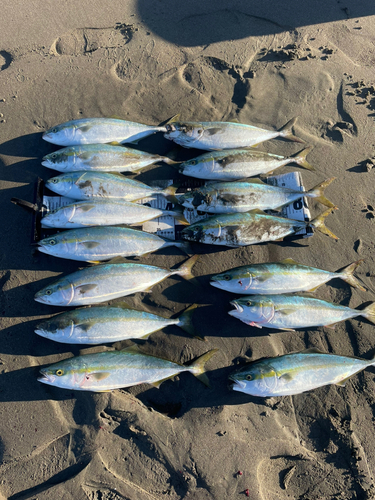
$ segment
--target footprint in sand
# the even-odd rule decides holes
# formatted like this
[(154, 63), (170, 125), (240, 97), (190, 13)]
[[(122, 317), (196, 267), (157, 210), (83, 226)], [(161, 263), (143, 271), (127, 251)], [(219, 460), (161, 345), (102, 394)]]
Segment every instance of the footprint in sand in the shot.
[(133, 26), (124, 24), (119, 24), (109, 28), (87, 28), (77, 29), (67, 33), (55, 40), (51, 47), (51, 52), (60, 55), (65, 55), (76, 56), (94, 52), (99, 49), (105, 49), (122, 47), (132, 39)]
[(362, 211), (364, 214), (365, 212), (365, 217), (368, 219), (373, 219), (375, 218), (374, 211), (375, 213), (375, 209), (372, 205), (368, 204)]
[(10, 65), (13, 60), (13, 58), (11, 54), (6, 51), (0, 51), (0, 71), (7, 69)]

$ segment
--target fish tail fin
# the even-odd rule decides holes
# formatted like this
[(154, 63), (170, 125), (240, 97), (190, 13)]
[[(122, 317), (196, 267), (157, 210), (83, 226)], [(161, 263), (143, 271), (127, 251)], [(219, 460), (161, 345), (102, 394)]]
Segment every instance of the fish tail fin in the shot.
[(205, 365), (209, 360), (219, 349), (213, 349), (198, 357), (189, 367), (189, 371), (195, 375), (199, 380), (207, 386), (210, 387), (208, 378), (206, 374)]
[(188, 256), (193, 254), (193, 251), (190, 243), (187, 241), (179, 240), (181, 241), (174, 241), (173, 245), (180, 249), (183, 252)]
[(358, 266), (362, 263), (364, 259), (361, 259), (355, 262), (354, 262), (343, 269), (340, 274), (341, 279), (342, 279), (350, 285), (362, 291), (368, 291), (365, 287), (361, 285), (357, 278), (354, 276), (354, 272)]
[(333, 177), (332, 177), (314, 187), (305, 194), (317, 199), (320, 203), (332, 209), (335, 205), (327, 199), (324, 195), (324, 190), (337, 178)]
[(177, 325), (190, 335), (201, 340), (204, 340), (200, 337), (196, 336), (196, 333), (193, 324), (192, 320), (193, 314), (195, 310), (198, 306), (197, 304), (193, 304), (184, 311), (183, 312), (178, 318), (179, 322)]
[(298, 117), (294, 117), (294, 118), (287, 122), (283, 127), (278, 130), (280, 136), (292, 141), (300, 143), (304, 143), (305, 141), (297, 137), (293, 134), (293, 130), (292, 130), (296, 122)]
[(168, 200), (175, 204), (178, 204), (178, 200), (176, 196), (175, 195), (178, 188), (179, 187), (179, 183), (175, 183), (162, 190), (161, 192)]
[(364, 309), (361, 311), (361, 315), (371, 322), (375, 324), (375, 302), (373, 302)]
[(312, 150), (312, 146), (310, 146), (306, 148), (297, 153), (293, 156), (291, 157), (293, 158), (295, 163), (296, 163), (301, 167), (311, 171), (315, 171), (315, 169), (311, 164), (307, 162), (306, 157), (310, 152)]
[(324, 234), (325, 234), (336, 240), (340, 239), (326, 227), (324, 223), (325, 218), (334, 211), (338, 207), (332, 207), (327, 210), (314, 219), (309, 223), (309, 227), (310, 226)]
[(196, 254), (191, 257), (186, 261), (179, 267), (170, 274), (175, 274), (180, 276), (192, 283), (194, 284), (198, 284), (197, 280), (196, 279), (192, 274), (192, 268), (198, 259), (200, 255)]
[(184, 213), (184, 209), (185, 208), (180, 205), (178, 205), (174, 207), (172, 211), (167, 211), (167, 209), (163, 215), (170, 215), (175, 218), (178, 223), (182, 225), (190, 225), (189, 221), (185, 218)]
[(162, 160), (163, 162), (169, 165), (173, 165), (172, 166), (181, 164), (181, 161), (176, 161), (168, 157), (164, 156), (163, 155)]

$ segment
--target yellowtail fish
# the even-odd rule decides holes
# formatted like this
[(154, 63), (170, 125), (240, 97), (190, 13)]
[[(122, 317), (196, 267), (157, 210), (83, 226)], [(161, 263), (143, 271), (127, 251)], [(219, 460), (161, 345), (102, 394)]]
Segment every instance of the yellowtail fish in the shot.
[(335, 384), (343, 387), (348, 379), (368, 367), (375, 365), (375, 358), (369, 360), (323, 353), (315, 349), (309, 349), (298, 353), (293, 353), (271, 358), (264, 359), (250, 363), (244, 367), (232, 374), (229, 378), (233, 383), (232, 389), (250, 395), (264, 397), (295, 395), (327, 385)]
[(166, 157), (148, 153), (123, 146), (119, 146), (108, 144), (87, 144), (89, 145), (72, 146), (60, 149), (43, 157), (42, 162), (43, 166), (62, 172), (85, 171), (120, 172), (135, 172), (152, 164), (159, 162), (164, 162), (168, 164), (174, 164), (175, 162)]
[(331, 272), (300, 264), (291, 259), (286, 259), (279, 262), (269, 263), (254, 264), (237, 267), (216, 275), (212, 276), (210, 283), (214, 287), (234, 293), (239, 294), (279, 294), (304, 291), (314, 291), (323, 284), (333, 279), (342, 279), (352, 286), (363, 291), (367, 291), (357, 280), (353, 274), (357, 267), (363, 260), (356, 261), (338, 272)]
[(167, 197), (173, 196), (176, 190), (176, 186), (169, 186), (164, 189), (155, 187), (151, 187), (141, 182), (130, 179), (120, 174), (111, 174), (103, 172), (70, 172), (49, 179), (45, 184), (48, 189), (60, 195), (76, 200), (107, 199), (112, 198), (133, 201), (156, 194), (160, 194)]
[(311, 227), (337, 240), (338, 239), (324, 224), (324, 219), (333, 211), (335, 207), (333, 207), (309, 222), (301, 221), (268, 215), (259, 211), (253, 211), (245, 213), (237, 213), (213, 216), (195, 223), (183, 229), (182, 234), (183, 239), (190, 241), (216, 245), (223, 245), (231, 247), (238, 247), (261, 243), (269, 241), (277, 241), (289, 235), (291, 235), (307, 227)]
[(253, 146), (277, 137), (285, 138), (297, 142), (305, 142), (293, 135), (292, 128), (298, 118), (294, 118), (280, 129), (276, 131), (272, 131), (245, 124), (229, 122), (187, 122), (171, 121), (166, 124), (166, 131), (164, 137), (175, 142), (180, 145), (189, 148), (194, 148), (206, 150), (210, 150), (240, 148)]
[(186, 253), (190, 251), (185, 242), (169, 240), (153, 234), (129, 228), (117, 227), (104, 227), (97, 226), (88, 228), (73, 229), (59, 233), (47, 238), (43, 239), (38, 242), (38, 250), (43, 253), (66, 259), (96, 263), (101, 261), (110, 260), (116, 257), (126, 257), (143, 255), (164, 248), (171, 246), (176, 246)]
[(71, 146), (83, 144), (93, 144), (117, 142), (119, 144), (131, 142), (135, 142), (156, 132), (165, 132), (167, 127), (151, 126), (114, 118), (85, 118), (83, 119), (69, 121), (53, 127), (44, 132), (43, 139), (51, 143), (62, 146)]
[(184, 175), (202, 179), (229, 181), (238, 180), (263, 174), (270, 174), (281, 167), (290, 163), (295, 163), (301, 167), (310, 170), (315, 170), (307, 161), (306, 157), (312, 148), (310, 147), (303, 150), (291, 157), (285, 157), (259, 151), (252, 149), (230, 149), (205, 153), (193, 159), (184, 162), (179, 165), (178, 170)]
[(314, 298), (300, 296), (276, 295), (249, 295), (229, 302), (236, 308), (228, 313), (234, 317), (249, 325), (260, 328), (264, 327), (285, 330), (293, 330), (297, 328), (305, 328), (323, 326), (331, 326), (338, 322), (353, 318), (361, 315), (371, 322), (375, 324), (375, 303), (371, 304), (362, 310), (354, 309), (336, 304), (326, 301)]
[(169, 277), (175, 275), (181, 276), (188, 280), (192, 279), (191, 269), (199, 256), (195, 255), (175, 270), (171, 270), (142, 264), (132, 263), (103, 264), (82, 269), (59, 279), (36, 293), (34, 299), (39, 302), (51, 305), (62, 306), (76, 306), (100, 303), (142, 291), (149, 291), (152, 286)]
[(187, 220), (184, 218), (181, 207), (177, 207), (173, 211), (156, 209), (148, 206), (126, 201), (115, 199), (101, 200), (90, 201), (90, 200), (79, 201), (60, 207), (47, 213), (41, 220), (42, 227), (71, 229), (69, 228), (81, 228), (91, 226), (105, 226), (123, 224), (139, 224), (143, 222), (164, 216), (170, 216), (175, 218), (177, 222), (184, 225), (188, 224)]
[(181, 195), (177, 195), (177, 201), (185, 207), (211, 213), (228, 213), (247, 212), (256, 209), (264, 210), (271, 209), (278, 209), (304, 197), (315, 199), (324, 205), (331, 208), (335, 206), (324, 195), (324, 190), (336, 178), (331, 178), (319, 184), (309, 191), (305, 192), (297, 191), (292, 189), (269, 185), (257, 179), (246, 181), (220, 182), (210, 182), (208, 185), (196, 188)]
[(35, 333), (41, 336), (61, 343), (78, 344), (99, 344), (140, 338), (146, 339), (154, 332), (171, 325), (176, 325), (193, 336), (195, 335), (192, 318), (196, 305), (189, 306), (178, 318), (169, 319), (143, 311), (135, 310), (123, 304), (113, 306), (91, 307), (77, 309), (56, 315), (36, 325)]
[(214, 349), (205, 353), (188, 366), (183, 365), (161, 358), (146, 354), (133, 346), (119, 351), (109, 351), (79, 356), (67, 359), (40, 370), (41, 376), (38, 381), (60, 388), (98, 392), (105, 392), (120, 388), (128, 387), (145, 383), (151, 384), (157, 387), (164, 381), (186, 371), (190, 372), (205, 384), (209, 385), (204, 366), (218, 350)]

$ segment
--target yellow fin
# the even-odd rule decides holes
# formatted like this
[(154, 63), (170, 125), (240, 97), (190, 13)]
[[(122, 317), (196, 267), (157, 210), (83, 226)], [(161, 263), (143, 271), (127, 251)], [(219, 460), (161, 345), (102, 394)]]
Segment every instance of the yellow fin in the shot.
[(317, 286), (306, 291), (309, 292), (311, 293), (316, 291), (321, 285), (317, 285)]
[(110, 373), (108, 372), (96, 372), (94, 373), (90, 373), (89, 376), (90, 377), (94, 379), (100, 381), (98, 380), (103, 380), (110, 376)]
[(168, 124), (180, 121), (180, 113), (177, 113), (177, 114), (171, 117), (166, 123), (167, 124)]
[(299, 265), (298, 263), (291, 258), (288, 258), (284, 259), (278, 262), (284, 264)]
[(158, 381), (153, 382), (150, 384), (157, 388), (161, 387), (160, 386), (163, 382), (176, 376), (177, 374), (170, 376), (162, 379)]

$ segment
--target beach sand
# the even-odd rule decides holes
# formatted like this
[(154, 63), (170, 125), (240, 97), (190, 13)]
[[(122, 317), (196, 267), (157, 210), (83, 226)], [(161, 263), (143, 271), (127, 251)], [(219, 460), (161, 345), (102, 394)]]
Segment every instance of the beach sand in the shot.
[[(375, 5), (369, 0), (264, 2), (155, 0), (52, 2), (14, 0), (2, 6), (0, 24), (0, 176), (1, 202), (0, 279), (1, 288), (0, 401), (0, 499), (144, 500), (169, 499), (220, 500), (248, 498), (255, 500), (296, 499), (375, 499), (374, 368), (353, 377), (345, 387), (329, 386), (292, 397), (260, 399), (229, 390), (228, 375), (249, 360), (315, 347), (325, 352), (371, 359), (375, 352), (375, 326), (360, 318), (338, 324), (334, 329), (319, 328), (286, 332), (252, 328), (229, 316), (231, 294), (209, 286), (209, 276), (239, 265), (292, 258), (304, 264), (333, 271), (364, 258), (357, 274), (373, 289), (375, 204), (374, 195), (375, 156), (374, 121)], [(318, 232), (308, 240), (258, 245), (235, 249), (194, 244), (194, 251), (202, 255), (193, 270), (201, 286), (196, 287), (179, 278), (166, 279), (150, 292), (128, 297), (127, 302), (139, 308), (171, 317), (193, 303), (199, 303), (194, 319), (197, 334), (206, 337), (205, 343), (172, 326), (151, 335), (143, 350), (184, 364), (211, 348), (220, 349), (207, 365), (211, 389), (187, 372), (162, 384), (159, 390), (147, 384), (110, 393), (96, 394), (54, 388), (37, 382), (40, 367), (80, 353), (101, 351), (112, 346), (88, 348), (55, 343), (33, 333), (37, 321), (63, 310), (34, 302), (33, 295), (57, 276), (75, 271), (80, 264), (40, 254), (30, 245), (32, 214), (10, 202), (12, 197), (33, 201), (35, 181), (57, 175), (41, 165), (41, 157), (58, 148), (42, 140), (42, 132), (53, 125), (77, 118), (114, 116), (155, 126), (180, 112), (182, 120), (237, 121), (274, 130), (298, 115), (295, 134), (314, 148), (307, 158), (317, 171), (300, 171), (307, 190), (329, 177), (337, 177), (325, 193), (339, 208), (325, 223), (340, 238), (337, 242)], [(317, 290), (316, 296), (355, 308), (374, 299), (374, 292), (362, 292), (338, 280)], [(171, 249), (142, 257), (139, 262), (171, 268), (186, 259), (177, 249)], [(139, 148), (161, 154), (184, 155), (171, 143), (158, 134), (139, 143)], [(145, 182), (179, 176), (172, 167), (159, 164), (145, 170), (136, 178)], [(275, 139), (261, 146), (261, 150), (284, 155), (295, 154), (302, 145)], [(313, 217), (324, 210), (316, 203), (309, 203)], [(129, 344), (117, 342), (117, 350)]]

